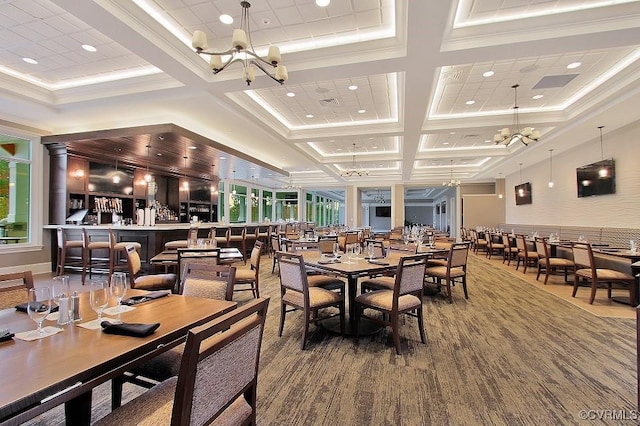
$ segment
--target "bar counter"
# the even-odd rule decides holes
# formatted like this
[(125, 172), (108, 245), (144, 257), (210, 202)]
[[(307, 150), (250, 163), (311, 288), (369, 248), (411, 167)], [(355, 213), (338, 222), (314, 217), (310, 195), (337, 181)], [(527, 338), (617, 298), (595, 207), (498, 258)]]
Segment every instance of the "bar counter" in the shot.
[[(207, 238), (210, 229), (216, 227), (226, 227), (265, 226), (273, 224), (224, 224), (216, 222), (200, 222), (196, 224), (184, 223), (160, 223), (153, 226), (123, 225), (47, 225), (43, 226), (44, 230), (49, 230), (53, 233), (51, 237), (52, 270), (54, 270), (57, 263), (57, 238), (55, 234), (56, 229), (60, 227), (64, 228), (68, 240), (82, 240), (82, 229), (86, 228), (90, 233), (92, 241), (108, 241), (109, 229), (113, 230), (117, 242), (138, 242), (141, 246), (141, 258), (147, 270), (151, 258), (164, 250), (165, 243), (169, 241), (186, 240), (189, 229), (193, 226), (198, 228), (198, 238)], [(80, 250), (72, 256), (80, 256)]]

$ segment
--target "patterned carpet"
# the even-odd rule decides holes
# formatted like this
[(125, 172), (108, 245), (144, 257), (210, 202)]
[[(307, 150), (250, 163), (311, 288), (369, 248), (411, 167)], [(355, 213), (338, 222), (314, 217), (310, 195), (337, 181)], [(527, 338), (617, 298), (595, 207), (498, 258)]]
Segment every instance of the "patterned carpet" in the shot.
[[(480, 425), (636, 424), (636, 421), (581, 420), (581, 410), (626, 410), (630, 414), (637, 402), (635, 323), (633, 319), (598, 317), (530, 284), (510, 271), (479, 256), (469, 256), (469, 300), (465, 300), (460, 287), (454, 287), (454, 304), (450, 304), (440, 295), (426, 297), (424, 303), (427, 344), (421, 344), (415, 319), (407, 318), (401, 329), (402, 356), (396, 356), (389, 331), (358, 339), (344, 338), (313, 327), (307, 350), (299, 350), (302, 322), (298, 313), (288, 314), (282, 338), (277, 337), (280, 298), (277, 275), (271, 275), (271, 258), (262, 259), (261, 293), (272, 298), (262, 348), (258, 395), (258, 425)], [(108, 387), (104, 385), (94, 392), (94, 414), (97, 419), (108, 410)], [(47, 425), (62, 424), (62, 409), (57, 409), (31, 423)], [(125, 391), (129, 398), (140, 390), (129, 386)]]

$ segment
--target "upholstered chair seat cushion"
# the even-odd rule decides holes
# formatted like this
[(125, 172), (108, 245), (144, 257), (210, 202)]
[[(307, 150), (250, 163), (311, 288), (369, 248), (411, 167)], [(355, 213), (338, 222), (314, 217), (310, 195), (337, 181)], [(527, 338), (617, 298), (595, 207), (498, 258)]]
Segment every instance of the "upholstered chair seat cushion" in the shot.
[(253, 270), (249, 268), (237, 268), (236, 270), (235, 281), (237, 283), (245, 281), (254, 281), (256, 277), (255, 270)]
[(157, 274), (153, 275), (146, 275), (137, 277), (134, 282), (134, 289), (151, 290), (160, 290), (164, 289), (171, 290), (174, 288), (176, 281), (176, 274)]
[(440, 266), (444, 266), (446, 267), (448, 263), (447, 259), (437, 259), (433, 258), (435, 259), (428, 259), (427, 262), (427, 266), (430, 267)]
[(309, 287), (323, 287), (340, 288), (344, 287), (344, 282), (338, 278), (330, 275), (308, 275), (307, 278)]
[[(573, 267), (575, 263), (571, 260), (563, 258), (549, 258), (548, 261), (550, 266), (553, 267)], [(543, 258), (537, 261), (543, 265), (547, 265), (546, 264), (547, 259)]]
[[(339, 293), (333, 292), (322, 288), (314, 287), (309, 287), (309, 303), (310, 308), (318, 307), (334, 303), (338, 303), (342, 297)], [(296, 306), (300, 307), (304, 306), (303, 293), (288, 289), (283, 297), (283, 300)]]
[(128, 246), (132, 246), (136, 248), (136, 250), (140, 251), (141, 249), (141, 244), (137, 242), (119, 242), (114, 245), (114, 249), (123, 251), (126, 250), (127, 245)]
[(68, 248), (79, 248), (83, 247), (83, 242), (80, 240), (68, 240), (65, 242), (65, 246)]
[(176, 250), (179, 248), (188, 248), (188, 240), (177, 240), (173, 241), (168, 241), (164, 246), (166, 250)]
[[(596, 269), (596, 274), (599, 281), (605, 281), (609, 280), (613, 281), (624, 280), (634, 280), (634, 276), (619, 271), (607, 269)], [(579, 269), (576, 273), (577, 276), (585, 278), (592, 279), (592, 273), (591, 269)]]
[[(425, 275), (432, 276), (439, 278), (446, 278), (447, 274), (447, 266), (436, 266), (430, 267), (425, 269)], [(460, 277), (465, 275), (464, 269), (460, 267), (458, 268), (451, 268), (449, 277), (453, 278)]]
[(111, 247), (110, 242), (108, 241), (97, 241), (93, 242), (89, 242), (86, 247), (90, 250), (106, 249), (110, 249)]
[(395, 283), (395, 277), (386, 276), (379, 277), (368, 279), (362, 282), (362, 288), (371, 288), (386, 289), (393, 290)]
[[(391, 310), (393, 301), (393, 290), (378, 290), (358, 295), (355, 300), (360, 303), (385, 310)], [(398, 306), (401, 311), (412, 309), (421, 305), (421, 300), (417, 297), (410, 294), (399, 296), (398, 301)]]
[[(177, 377), (172, 377), (154, 387), (140, 396), (134, 399), (95, 423), (96, 426), (125, 425), (153, 426), (160, 425), (167, 425), (171, 423), (171, 419), (175, 390), (177, 382)], [(214, 426), (221, 426), (243, 424), (250, 418), (252, 410), (242, 394), (223, 412), (210, 424)]]

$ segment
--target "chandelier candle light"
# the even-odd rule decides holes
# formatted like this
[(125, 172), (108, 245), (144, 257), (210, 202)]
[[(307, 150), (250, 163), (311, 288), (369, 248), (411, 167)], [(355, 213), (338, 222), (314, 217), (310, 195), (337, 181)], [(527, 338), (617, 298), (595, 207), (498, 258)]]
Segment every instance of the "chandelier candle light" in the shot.
[[(193, 34), (192, 45), (198, 55), (210, 55), (210, 66), (214, 74), (217, 74), (225, 69), (231, 64), (235, 62), (241, 62), (243, 66), (243, 79), (249, 86), (255, 79), (254, 67), (259, 69), (276, 82), (282, 84), (288, 79), (288, 75), (286, 67), (280, 63), (281, 59), (280, 51), (277, 46), (270, 46), (268, 52), (266, 60), (262, 58), (256, 53), (251, 40), (249, 10), (251, 4), (245, 0), (239, 3), (242, 7), (241, 28), (234, 29), (232, 39), (232, 46), (229, 50), (221, 52), (208, 51), (207, 37), (203, 31), (197, 30)], [(266, 67), (271, 67), (275, 68), (275, 75), (268, 72)], [(229, 57), (223, 64), (223, 56)]]
[(519, 84), (516, 84), (511, 87), (514, 89), (514, 118), (515, 132), (512, 134), (509, 128), (502, 128), (499, 133), (495, 134), (493, 139), (496, 144), (500, 144), (508, 146), (515, 141), (520, 141), (527, 147), (531, 142), (540, 140), (540, 132), (530, 127), (526, 127), (521, 130), (520, 131), (518, 110), (517, 91)]
[(340, 175), (344, 177), (360, 176), (366, 176), (369, 174), (368, 170), (361, 168), (356, 167), (356, 145), (357, 144), (353, 143), (353, 148), (352, 167), (341, 171)]

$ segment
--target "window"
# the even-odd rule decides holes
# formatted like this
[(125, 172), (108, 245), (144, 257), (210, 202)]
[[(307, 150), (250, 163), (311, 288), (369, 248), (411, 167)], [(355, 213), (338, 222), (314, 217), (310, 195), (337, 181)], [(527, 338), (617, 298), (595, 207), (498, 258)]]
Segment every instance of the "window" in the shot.
[[(6, 133), (0, 133), (0, 236), (3, 250), (8, 249), (17, 244), (41, 243), (40, 233), (34, 233), (33, 229), (39, 229), (43, 218), (32, 219), (32, 211), (43, 211), (40, 200), (36, 203), (32, 202), (32, 194), (38, 193), (36, 187), (41, 188), (41, 182), (32, 182), (31, 171), (33, 167), (32, 148), (32, 141), (28, 139)], [(38, 206), (38, 210), (33, 210)]]
[(262, 193), (262, 207), (264, 219), (266, 221), (272, 219), (273, 196), (272, 192), (264, 190)]

